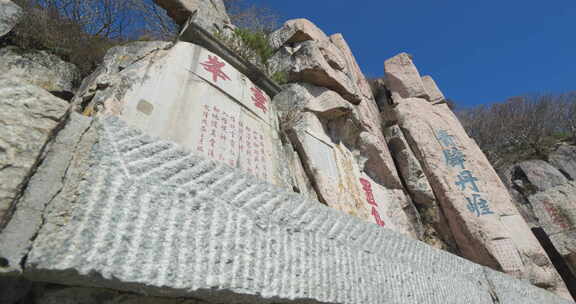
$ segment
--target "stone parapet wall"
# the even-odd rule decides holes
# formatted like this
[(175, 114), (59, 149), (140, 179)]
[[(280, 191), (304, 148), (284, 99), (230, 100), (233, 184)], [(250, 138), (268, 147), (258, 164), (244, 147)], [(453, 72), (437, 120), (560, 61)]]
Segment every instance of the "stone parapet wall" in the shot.
[[(147, 136), (113, 117), (92, 120), (74, 114), (55, 142), (68, 146), (68, 163), (59, 158), (62, 146), (54, 145), (34, 177), (21, 203), (41, 210), (43, 221), (33, 236), (20, 236), (28, 245), (20, 259), (10, 260), (10, 265), (24, 265), (22, 272), (27, 279), (68, 285), (116, 289), (155, 296), (203, 299), (211, 303), (283, 303), (296, 302), (325, 303), (562, 303), (570, 303), (545, 291), (407, 238), (395, 232), (365, 222), (253, 178), (232, 168), (190, 154), (176, 144)], [(33, 198), (42, 194), (40, 184), (59, 191), (44, 209)], [(4, 235), (0, 242), (2, 258), (7, 239), (18, 239), (17, 234)], [(43, 180), (45, 172), (63, 172), (60, 179)], [(11, 221), (12, 232), (26, 221)], [(161, 157), (166, 149), (175, 159)]]

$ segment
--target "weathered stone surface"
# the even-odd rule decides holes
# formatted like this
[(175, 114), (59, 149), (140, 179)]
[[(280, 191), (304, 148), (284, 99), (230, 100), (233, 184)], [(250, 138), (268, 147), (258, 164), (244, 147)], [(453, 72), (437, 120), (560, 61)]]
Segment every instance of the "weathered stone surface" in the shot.
[(312, 40), (318, 41), (327, 40), (328, 38), (326, 34), (313, 23), (306, 19), (293, 19), (285, 22), (283, 26), (270, 35), (269, 40), (271, 47), (275, 49), (278, 49), (285, 45)]
[(401, 53), (387, 60), (386, 60), (384, 64), (386, 81), (387, 87), (392, 91), (392, 95), (395, 101), (400, 98), (410, 98), (415, 97), (430, 100), (430, 98), (422, 79), (417, 69), (412, 60), (411, 56), (405, 53)]
[(151, 48), (152, 53), (141, 60), (123, 70), (118, 77), (124, 80), (114, 82), (100, 94), (98, 84), (107, 81), (106, 73), (82, 87), (95, 88), (97, 94), (90, 103), (87, 108), (100, 109), (99, 113), (119, 116), (130, 124), (156, 136), (174, 141), (192, 150), (196, 153), (248, 172), (261, 179), (279, 185), (284, 185), (287, 179), (281, 143), (279, 137), (276, 113), (269, 96), (245, 76), (215, 54), (199, 46), (185, 42), (180, 42), (168, 49)]
[(330, 40), (336, 47), (340, 49), (345, 59), (346, 63), (346, 67), (347, 74), (358, 87), (364, 96), (365, 99), (373, 99), (372, 91), (365, 77), (355, 59), (351, 50), (349, 46), (345, 40), (342, 34), (338, 33), (330, 36)]
[(521, 178), (514, 180), (514, 182), (518, 188), (522, 189), (525, 194), (531, 194), (549, 189), (566, 183), (568, 180), (560, 171), (545, 161), (539, 160), (530, 160), (528, 161), (524, 161), (515, 165), (513, 169), (513, 175)]
[(537, 286), (546, 286), (559, 294), (567, 295), (566, 288), (544, 251), (519, 213), (505, 187), (484, 155), (473, 140), (469, 138), (458, 120), (445, 104), (434, 105), (424, 99), (410, 98), (397, 100), (398, 104), (394, 109), (396, 119), (416, 154), (448, 220), (462, 256), (476, 262), (518, 277), (528, 279)]
[[(59, 132), (59, 136), (49, 144), (46, 155), (39, 167), (38, 172), (32, 176), (16, 207), (16, 212), (0, 235), (0, 260), (4, 261), (0, 269), (0, 275), (6, 274), (17, 275), (21, 273), (21, 264), (28, 252), (38, 230), (44, 222), (44, 216), (43, 211), (58, 194), (61, 198), (70, 201), (77, 194), (69, 187), (65, 189), (64, 185), (75, 185), (81, 182), (80, 176), (88, 167), (88, 161), (84, 158), (88, 157), (88, 151), (93, 143), (89, 140), (94, 138), (88, 131), (91, 122), (88, 118), (72, 113), (63, 130)], [(77, 171), (68, 171), (69, 166), (74, 165)]]
[(149, 68), (152, 64), (162, 58), (171, 44), (167, 42), (159, 41), (145, 42), (132, 42), (125, 45), (111, 48), (106, 54), (101, 65), (90, 75), (84, 79), (73, 101), (77, 109), (83, 111), (89, 115), (107, 105), (119, 103), (119, 99), (125, 94), (128, 87), (142, 81), (146, 74), (144, 71)]
[(327, 40), (322, 40), (317, 42), (321, 52), (324, 56), (325, 60), (327, 61), (330, 66), (336, 70), (343, 71), (348, 68), (346, 60), (341, 50), (330, 41), (331, 40), (325, 39)]
[(447, 221), (439, 206), (431, 186), (418, 160), (412, 151), (409, 144), (398, 126), (394, 125), (385, 130), (386, 139), (397, 168), (403, 181), (403, 183), (411, 198), (416, 205), (424, 226), (424, 232), (421, 240), (436, 248), (442, 249), (456, 253), (456, 245), (454, 239)]
[(289, 58), (284, 58), (290, 62), (282, 64), (282, 66), (288, 66), (289, 78), (290, 82), (304, 82), (327, 88), (337, 92), (344, 98), (354, 104), (360, 103), (362, 97), (356, 84), (344, 72), (334, 69), (325, 58), (318, 44), (313, 41), (307, 41), (299, 44)]
[[(296, 123), (288, 126), (291, 141), (299, 155), (309, 179), (312, 183), (319, 199), (330, 207), (358, 217), (407, 234), (416, 237), (417, 233), (413, 222), (419, 221), (410, 219), (410, 213), (413, 209), (412, 203), (403, 191), (398, 175), (389, 174), (395, 168), (384, 141), (375, 135), (360, 123), (355, 107), (341, 97), (335, 92), (308, 84), (289, 84), (273, 99), (281, 113), (292, 112), (301, 117)], [(385, 168), (385, 163), (392, 163), (391, 167)]]
[(62, 60), (56, 56), (45, 51), (31, 50), (26, 50), (13, 46), (8, 46), (0, 49), (0, 68), (3, 72), (3, 75), (12, 78), (16, 78), (49, 91), (58, 96), (69, 98), (74, 94), (75, 88), (80, 81), (80, 74), (76, 66)]
[[(286, 193), (215, 162), (200, 159), (183, 151), (172, 143), (151, 138), (127, 127), (116, 118), (97, 119), (86, 133), (96, 135), (83, 138), (77, 146), (93, 146), (86, 151), (88, 159), (68, 164), (66, 172), (79, 178), (55, 180), (57, 189), (64, 183), (63, 191), (55, 196), (44, 212), (45, 220), (27, 257), (25, 275), (33, 280), (127, 291), (153, 296), (194, 298), (213, 303), (300, 303), (304, 301), (323, 303), (454, 303), (493, 304), (495, 299), (514, 299), (515, 303), (570, 303), (551, 294), (446, 253), (434, 249), (393, 232), (339, 213), (319, 204), (311, 204), (300, 196)], [(55, 299), (65, 294), (95, 294), (87, 290), (49, 293), (45, 299)], [(179, 160), (170, 160), (160, 155), (166, 149), (179, 156)], [(52, 167), (49, 160), (39, 173)]]
[(548, 157), (550, 163), (564, 174), (568, 178), (572, 180), (576, 180), (576, 146), (563, 144), (558, 147), (557, 149), (550, 153)]
[(539, 221), (540, 226), (545, 230), (548, 235), (553, 235), (558, 233), (576, 230), (576, 182), (570, 182), (559, 186), (555, 187), (528, 197), (529, 202), (530, 202)]
[(0, 231), (4, 227), (10, 215), (13, 202), (21, 195), (22, 188), (42, 152), (43, 147), (65, 113), (68, 107), (68, 103), (37, 87), (22, 82), (3, 75), (0, 79), (0, 216)]
[(386, 133), (385, 132), (388, 145), (402, 177), (405, 185), (415, 203), (426, 206), (433, 206), (437, 204), (435, 196), (426, 176), (418, 160), (412, 151), (401, 130), (397, 125), (387, 128)]
[(429, 101), (433, 103), (439, 103), (445, 101), (445, 97), (444, 95), (438, 87), (436, 83), (432, 77), (430, 76), (423, 76), (422, 79), (423, 84), (425, 89), (428, 94), (429, 98)]
[(183, 25), (190, 16), (194, 16), (194, 22), (201, 26), (211, 33), (215, 31), (223, 30), (225, 26), (231, 23), (226, 11), (226, 8), (223, 0), (154, 0), (154, 2), (165, 9), (170, 17), (179, 25)]
[(12, 30), (12, 28), (16, 25), (20, 18), (23, 12), (21, 8), (10, 0), (0, 0), (0, 37), (5, 35)]

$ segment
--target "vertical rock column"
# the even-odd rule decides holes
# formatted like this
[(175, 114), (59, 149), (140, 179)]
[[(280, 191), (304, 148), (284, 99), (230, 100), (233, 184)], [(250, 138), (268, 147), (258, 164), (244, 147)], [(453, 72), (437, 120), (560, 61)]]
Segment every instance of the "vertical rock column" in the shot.
[[(270, 43), (278, 49), (270, 62), (275, 70), (286, 73), (290, 83), (273, 99), (281, 114), (281, 129), (298, 155), (306, 178), (295, 181), (298, 189), (312, 189), (320, 201), (336, 209), (388, 228), (419, 238), (422, 232), (419, 218), (410, 198), (406, 194), (383, 136), (380, 116), (369, 86), (342, 35), (336, 34), (329, 37), (307, 19), (297, 19), (286, 22), (284, 26), (271, 35)], [(294, 170), (293, 176), (302, 175), (302, 170)], [(310, 183), (301, 183), (305, 179)]]
[(564, 283), (554, 268), (549, 259), (515, 206), (507, 190), (485, 156), (476, 144), (467, 134), (456, 117), (445, 103), (441, 102), (439, 90), (430, 78), (423, 80), (408, 54), (402, 53), (386, 61), (385, 66), (387, 84), (392, 96), (392, 111), (386, 114), (398, 123), (418, 159), (447, 219), (462, 256), (478, 263), (520, 278), (530, 280), (533, 284), (555, 292), (560, 295), (570, 298)]

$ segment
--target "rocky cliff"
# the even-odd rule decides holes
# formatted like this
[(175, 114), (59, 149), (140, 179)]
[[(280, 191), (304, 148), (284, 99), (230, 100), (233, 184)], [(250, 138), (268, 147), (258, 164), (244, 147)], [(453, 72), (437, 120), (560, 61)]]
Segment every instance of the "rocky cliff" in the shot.
[[(503, 181), (448, 107), (443, 94), (430, 76), (421, 76), (410, 55), (403, 53), (384, 61), (384, 78), (375, 97), (342, 34), (328, 35), (307, 19), (290, 20), (268, 37), (275, 54), (267, 64), (273, 72), (287, 74), (287, 83), (279, 87), (260, 70), (229, 49), (211, 34), (233, 27), (221, 1), (173, 1), (157, 1), (182, 28), (177, 42), (137, 42), (110, 49), (99, 68), (81, 82), (75, 67), (48, 53), (9, 46), (0, 49), (0, 66), (7, 72), (0, 81), (0, 303), (521, 303), (572, 303), (567, 285), (574, 268), (571, 206), (574, 202), (575, 156), (573, 146), (560, 146), (547, 162), (521, 162), (505, 172)], [(9, 1), (1, 2), (0, 35), (9, 32), (21, 11)], [(557, 258), (535, 228), (541, 228), (572, 269), (559, 269)]]

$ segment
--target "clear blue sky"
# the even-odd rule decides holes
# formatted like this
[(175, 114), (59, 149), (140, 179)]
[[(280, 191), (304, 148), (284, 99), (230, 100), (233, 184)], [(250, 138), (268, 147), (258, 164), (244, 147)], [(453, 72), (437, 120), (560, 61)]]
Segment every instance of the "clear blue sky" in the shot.
[(412, 54), (421, 73), (432, 75), (446, 95), (463, 107), (505, 100), (509, 97), (530, 93), (557, 93), (576, 90), (576, 0), (559, 0), (537, 1), (532, 0), (434, 1), (415, 0), (411, 1), (355, 0), (281, 0), (269, 1), (255, 0), (250, 2), (266, 5), (279, 13), (285, 20), (295, 18), (308, 18), (328, 34), (341, 32), (349, 43), (364, 73), (369, 77), (377, 77), (383, 75), (383, 61), (402, 51)]

